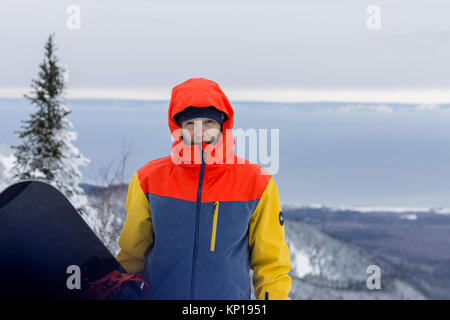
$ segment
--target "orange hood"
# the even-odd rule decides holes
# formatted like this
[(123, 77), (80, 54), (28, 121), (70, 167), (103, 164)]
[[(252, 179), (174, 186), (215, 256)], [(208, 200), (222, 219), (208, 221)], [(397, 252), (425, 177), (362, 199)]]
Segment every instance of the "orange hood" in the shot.
[(234, 161), (234, 138), (232, 134), (234, 115), (233, 109), (228, 99), (216, 82), (203, 78), (191, 78), (176, 86), (172, 90), (168, 113), (168, 122), (171, 133), (175, 141), (172, 145), (172, 159), (177, 163), (190, 163), (201, 164), (200, 151), (197, 145), (186, 146), (181, 139), (181, 127), (175, 120), (173, 116), (190, 106), (199, 107), (206, 107), (213, 106), (227, 115), (227, 119), (223, 124), (222, 133), (216, 145), (209, 145), (204, 142), (202, 144), (202, 150), (206, 152), (205, 159), (206, 163), (229, 163), (230, 160)]

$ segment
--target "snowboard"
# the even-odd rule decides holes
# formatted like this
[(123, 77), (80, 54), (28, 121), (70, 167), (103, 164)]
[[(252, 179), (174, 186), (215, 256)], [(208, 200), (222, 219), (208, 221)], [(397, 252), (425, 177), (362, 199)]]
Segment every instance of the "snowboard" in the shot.
[[(8, 187), (0, 193), (0, 299), (59, 299), (86, 299), (84, 293), (88, 290), (91, 283), (107, 275), (114, 270), (126, 272), (69, 201), (60, 191), (45, 182), (29, 180), (16, 183)], [(138, 299), (141, 293), (141, 289), (137, 284), (127, 283), (120, 295), (114, 299)]]

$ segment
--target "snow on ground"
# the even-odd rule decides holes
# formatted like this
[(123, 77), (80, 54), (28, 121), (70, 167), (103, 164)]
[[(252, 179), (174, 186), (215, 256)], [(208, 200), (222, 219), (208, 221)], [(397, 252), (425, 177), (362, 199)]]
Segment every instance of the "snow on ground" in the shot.
[(316, 276), (320, 275), (319, 265), (312, 262), (311, 255), (304, 249), (306, 248), (300, 249), (296, 248), (295, 243), (290, 243), (289, 247), (291, 258), (291, 263), (292, 269), (294, 273), (297, 277), (302, 278), (308, 275), (316, 275)]
[(11, 170), (13, 166), (14, 158), (15, 160), (14, 155), (12, 150), (9, 146), (5, 144), (0, 142), (0, 191), (1, 191), (9, 185), (11, 181)]

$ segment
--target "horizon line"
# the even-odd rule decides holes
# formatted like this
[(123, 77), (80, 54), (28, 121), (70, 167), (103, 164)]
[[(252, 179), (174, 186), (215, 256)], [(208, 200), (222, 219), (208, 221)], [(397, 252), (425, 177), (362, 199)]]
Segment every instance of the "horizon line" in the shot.
[(394, 206), (387, 206), (379, 205), (381, 206), (347, 205), (338, 204), (340, 205), (327, 204), (309, 203), (303, 203), (294, 201), (288, 201), (283, 204), (287, 210), (292, 209), (322, 209), (334, 211), (355, 211), (363, 213), (366, 212), (384, 212), (407, 213), (432, 213), (443, 214), (447, 215), (450, 214), (450, 207), (446, 206), (400, 206), (402, 205)]
[[(365, 89), (361, 90), (355, 89), (316, 89), (294, 88), (256, 88), (251, 89), (233, 88), (226, 88), (222, 88), (230, 101), (252, 101), (289, 103), (314, 102), (343, 102), (372, 103), (443, 104), (450, 103), (450, 88), (420, 89), (375, 89), (371, 90)], [(112, 99), (135, 100), (170, 100), (172, 88), (110, 88), (77, 88), (67, 89), (64, 96), (69, 99)], [(0, 98), (23, 98), (23, 95), (30, 92), (33, 89), (29, 87), (0, 87)]]

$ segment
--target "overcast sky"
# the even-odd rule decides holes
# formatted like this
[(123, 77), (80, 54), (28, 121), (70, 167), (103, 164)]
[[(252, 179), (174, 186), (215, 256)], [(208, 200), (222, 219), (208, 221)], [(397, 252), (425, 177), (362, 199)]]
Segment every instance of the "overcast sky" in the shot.
[[(282, 100), (359, 100), (381, 100), (402, 101), (418, 99), (422, 102), (450, 102), (450, 0), (406, 1), (327, 0), (305, 1), (247, 1), (221, 0), (196, 1), (92, 0), (86, 1), (0, 0), (0, 96), (20, 96), (29, 87), (31, 78), (35, 78), (42, 58), (45, 41), (51, 32), (55, 32), (59, 58), (69, 71), (69, 97), (112, 97), (169, 99), (171, 87), (191, 77), (204, 77), (217, 81), (232, 99)], [(74, 4), (79, 5), (81, 29), (67, 29), (67, 8)], [(368, 29), (367, 21), (375, 16), (366, 11), (370, 5), (378, 5), (380, 29)]]

